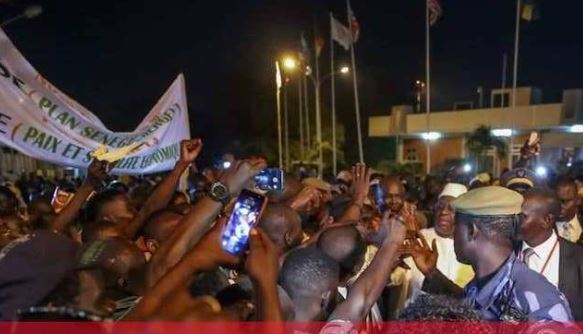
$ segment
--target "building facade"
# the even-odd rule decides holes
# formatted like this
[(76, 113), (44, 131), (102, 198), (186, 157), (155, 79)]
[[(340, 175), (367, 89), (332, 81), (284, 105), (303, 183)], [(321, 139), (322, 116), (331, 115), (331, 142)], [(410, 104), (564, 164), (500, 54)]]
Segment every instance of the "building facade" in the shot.
[(509, 145), (509, 155), (500, 158), (495, 150), (487, 151), (483, 165), (478, 168), (498, 175), (505, 168), (509, 166), (509, 156), (515, 161), (519, 156), (520, 149), (528, 138), (531, 131), (538, 131), (542, 138), (542, 153), (538, 160), (540, 164), (552, 164), (558, 161), (583, 159), (583, 153), (580, 149), (583, 145), (583, 90), (578, 89), (565, 90), (559, 103), (541, 103), (542, 93), (539, 89), (528, 87), (517, 88), (515, 110), (511, 107), (513, 98), (511, 89), (496, 89), (491, 92), (489, 108), (443, 111), (432, 112), (428, 115), (424, 113), (413, 113), (413, 107), (405, 105), (393, 107), (389, 116), (377, 116), (369, 118), (368, 129), (369, 137), (394, 137), (397, 141), (396, 157), (398, 163), (415, 163), (423, 165), (423, 170), (429, 163), (431, 170), (451, 159), (466, 159), (470, 155), (466, 148), (466, 137), (480, 126), (490, 127), (494, 135), (502, 137)]

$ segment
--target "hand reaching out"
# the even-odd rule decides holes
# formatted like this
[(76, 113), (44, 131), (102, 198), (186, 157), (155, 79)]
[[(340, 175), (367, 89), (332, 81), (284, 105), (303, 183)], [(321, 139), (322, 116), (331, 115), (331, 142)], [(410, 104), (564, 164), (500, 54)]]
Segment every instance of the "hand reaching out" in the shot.
[(405, 225), (403, 217), (399, 215), (391, 215), (389, 211), (386, 211), (383, 216), (381, 223), (381, 229), (384, 229), (386, 233), (384, 238), (383, 243), (394, 243), (400, 245), (402, 244), (405, 238), (407, 229)]
[(369, 192), (371, 173), (372, 175), (371, 169), (367, 169), (366, 164), (361, 163), (357, 163), (352, 169), (353, 179), (352, 187), (353, 199), (357, 204), (362, 205), (367, 197)]
[(219, 218), (215, 224), (199, 242), (192, 251), (208, 260), (213, 267), (222, 266), (231, 267), (236, 265), (240, 260), (240, 258), (227, 252), (222, 248), (221, 237), (224, 227), (229, 216), (225, 216), (220, 218)]
[(408, 243), (402, 247), (402, 253), (411, 255), (416, 265), (421, 272), (426, 276), (430, 275), (436, 268), (437, 265), (438, 253), (436, 245), (436, 239), (432, 240), (431, 248), (422, 234), (418, 234), (418, 239), (414, 242)]
[(266, 161), (260, 158), (255, 158), (253, 159), (249, 159), (236, 161), (234, 164), (221, 175), (220, 179), (229, 189), (231, 196), (236, 196), (247, 184), (250, 180), (262, 170), (266, 168)]
[(291, 200), (290, 205), (291, 208), (299, 212), (304, 212), (309, 213), (315, 208), (319, 207), (322, 200), (322, 195), (320, 191), (313, 187), (309, 186), (304, 186), (304, 188)]
[(251, 278), (256, 281), (262, 283), (273, 283), (277, 281), (278, 272), (279, 268), (278, 263), (278, 259), (275, 245), (263, 231), (259, 229), (253, 228), (250, 233), (249, 240), (249, 249), (245, 267)]
[(189, 164), (193, 162), (199, 155), (202, 149), (203, 144), (201, 139), (192, 139), (188, 140), (183, 140), (180, 145), (181, 149), (180, 156), (180, 162)]
[(418, 234), (418, 227), (416, 219), (416, 205), (406, 202), (405, 202), (401, 210), (400, 214), (403, 219), (407, 231), (406, 233), (408, 239), (414, 239)]
[(88, 165), (87, 176), (86, 181), (93, 187), (98, 187), (107, 177), (109, 172), (115, 165), (115, 163), (110, 163), (106, 161), (102, 161), (95, 159)]

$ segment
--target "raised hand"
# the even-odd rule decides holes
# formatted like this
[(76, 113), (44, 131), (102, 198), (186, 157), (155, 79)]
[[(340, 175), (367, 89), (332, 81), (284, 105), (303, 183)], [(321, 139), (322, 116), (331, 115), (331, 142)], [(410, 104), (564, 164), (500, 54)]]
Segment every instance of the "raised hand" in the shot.
[(240, 160), (236, 162), (220, 176), (220, 181), (224, 183), (228, 187), (232, 197), (236, 196), (249, 182), (256, 175), (267, 166), (265, 160), (261, 158), (254, 158), (252, 159)]
[(371, 173), (372, 175), (371, 169), (367, 169), (366, 164), (361, 163), (357, 163), (352, 169), (353, 180), (352, 187), (353, 200), (358, 204), (362, 205), (367, 197), (369, 192)]
[(384, 238), (383, 243), (395, 243), (401, 245), (405, 239), (407, 229), (405, 225), (405, 221), (402, 216), (398, 215), (391, 215), (389, 211), (386, 211), (383, 216), (381, 223), (381, 227), (386, 233)]
[(401, 251), (405, 254), (411, 255), (416, 265), (421, 272), (426, 276), (430, 275), (436, 268), (437, 265), (438, 253), (436, 245), (436, 239), (433, 240), (430, 248), (425, 238), (422, 234), (418, 234), (418, 239), (414, 242), (403, 246)]
[(407, 230), (406, 234), (408, 239), (415, 239), (418, 234), (418, 225), (416, 220), (416, 216), (417, 210), (415, 205), (408, 202), (405, 202), (401, 210), (400, 215), (402, 217)]
[(291, 200), (289, 204), (291, 208), (299, 212), (303, 212), (308, 213), (314, 209), (320, 206), (322, 199), (322, 195), (320, 191), (313, 187), (309, 186), (304, 186), (304, 188)]
[(193, 250), (199, 256), (206, 259), (211, 265), (211, 267), (223, 266), (230, 267), (234, 266), (240, 261), (240, 257), (231, 254), (225, 251), (222, 247), (221, 236), (228, 217), (227, 215), (219, 219), (215, 224), (200, 241)]
[(276, 282), (279, 268), (276, 247), (266, 234), (260, 229), (253, 228), (250, 233), (249, 240), (249, 249), (245, 267), (251, 278), (256, 281), (264, 283)]
[(86, 182), (93, 187), (98, 187), (107, 177), (109, 172), (115, 165), (115, 163), (110, 163), (106, 161), (102, 161), (95, 159), (88, 166)]
[(192, 163), (199, 155), (203, 147), (203, 143), (201, 139), (192, 139), (188, 140), (183, 140), (180, 144), (181, 151), (180, 154), (180, 162), (188, 164)]

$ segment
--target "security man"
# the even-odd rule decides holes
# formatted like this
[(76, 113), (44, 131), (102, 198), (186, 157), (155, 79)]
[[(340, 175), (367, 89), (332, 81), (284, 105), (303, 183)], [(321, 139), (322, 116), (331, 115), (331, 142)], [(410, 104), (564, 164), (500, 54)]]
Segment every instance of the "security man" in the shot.
[[(476, 276), (464, 289), (463, 294), (467, 302), (479, 312), (484, 320), (538, 321), (543, 320), (566, 322), (572, 321), (571, 311), (567, 301), (561, 292), (541, 275), (531, 270), (514, 255), (512, 245), (513, 229), (520, 214), (523, 197), (518, 192), (496, 186), (489, 186), (473, 190), (461, 196), (452, 203), (456, 213), (456, 226), (454, 234), (454, 247), (458, 261), (473, 266)], [(455, 285), (435, 268), (424, 282), (424, 290), (431, 292), (456, 292)], [(441, 290), (434, 288), (440, 286)]]

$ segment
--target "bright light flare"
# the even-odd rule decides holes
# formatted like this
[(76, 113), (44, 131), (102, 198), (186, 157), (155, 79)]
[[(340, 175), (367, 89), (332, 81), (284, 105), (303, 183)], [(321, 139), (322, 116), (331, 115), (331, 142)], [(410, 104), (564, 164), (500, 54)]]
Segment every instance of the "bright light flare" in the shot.
[(493, 136), (500, 137), (508, 137), (512, 136), (513, 133), (512, 129), (493, 129), (491, 132)]
[(297, 67), (297, 63), (295, 59), (290, 57), (287, 57), (283, 59), (283, 65), (286, 70), (293, 70)]
[(424, 140), (434, 141), (442, 137), (442, 134), (438, 132), (428, 132), (426, 133), (422, 133), (421, 136)]

